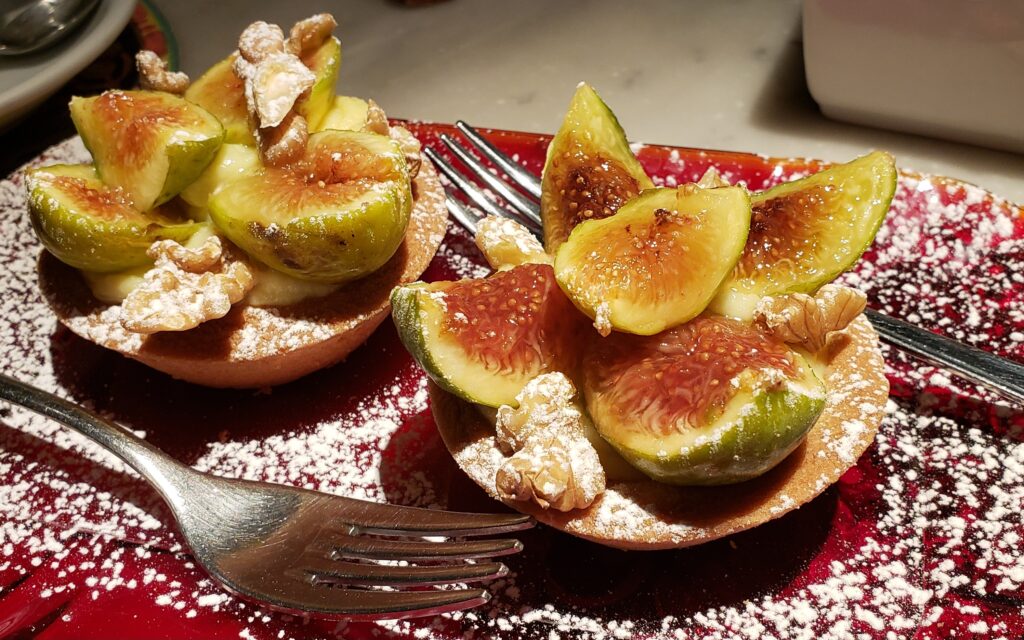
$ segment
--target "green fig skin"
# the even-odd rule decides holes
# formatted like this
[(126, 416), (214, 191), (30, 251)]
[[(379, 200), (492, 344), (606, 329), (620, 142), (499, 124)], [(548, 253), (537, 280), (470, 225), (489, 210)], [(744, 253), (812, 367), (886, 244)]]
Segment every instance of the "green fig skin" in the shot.
[(801, 179), (782, 184), (751, 196), (752, 229), (741, 257), (732, 273), (722, 284), (709, 309), (716, 313), (746, 320), (750, 319), (759, 300), (764, 297), (794, 293), (812, 293), (851, 267), (871, 244), (886, 216), (896, 189), (897, 173), (893, 156), (879, 151)]
[[(516, 397), (525, 385), (537, 375), (556, 371), (567, 372), (572, 368), (580, 318), (557, 286), (550, 264), (523, 264), (484, 278), (452, 282), (416, 283), (396, 288), (391, 294), (392, 314), (400, 339), (417, 362), (441, 388), (469, 402), (495, 408), (503, 405), (518, 406)], [(490, 331), (496, 327), (509, 332), (503, 336), (493, 336)], [(475, 303), (468, 306), (458, 301), (472, 299)]]
[(92, 156), (99, 176), (108, 186), (119, 188), (137, 210), (146, 211), (171, 199), (197, 178), (211, 161), (224, 140), (224, 128), (212, 114), (183, 98), (162, 92), (112, 90), (90, 98), (74, 97), (70, 103), (70, 113), (79, 134)]
[(202, 107), (218, 118), (225, 130), (225, 143), (255, 146), (256, 142), (250, 128), (248, 110), (245, 100), (243, 82), (234, 72), (233, 65), (236, 54), (232, 54), (212, 66), (190, 85), (184, 95), (186, 99)]
[(673, 452), (624, 446), (606, 427), (602, 434), (628, 462), (653, 480), (669, 484), (693, 486), (733, 484), (759, 477), (779, 464), (798, 447), (825, 407), (823, 386), (810, 393), (790, 389), (778, 391), (764, 391), (743, 399), (741, 417), (714, 423), (702, 430), (709, 435), (705, 440), (688, 448)]
[(542, 176), (540, 209), (543, 223), (544, 246), (549, 253), (554, 254), (576, 225), (583, 221), (608, 217), (627, 201), (641, 192), (654, 186), (631, 150), (622, 128), (614, 114), (589, 84), (581, 83), (577, 88), (563, 122), (549, 146)]
[(183, 242), (200, 228), (202, 224), (188, 220), (176, 220), (162, 214), (159, 210), (144, 213), (135, 210), (120, 191), (106, 186), (99, 178), (91, 165), (56, 165), (26, 171), (30, 218), (37, 235), (44, 247), (62, 262), (78, 269), (101, 273), (117, 272), (151, 263), (146, 251), (156, 240), (167, 239)]
[(303, 61), (314, 73), (316, 77), (314, 84), (305, 98), (301, 98), (297, 105), (298, 112), (306, 118), (309, 130), (314, 131), (322, 130), (321, 124), (324, 118), (335, 102), (335, 87), (337, 83), (342, 57), (342, 50), (340, 42), (336, 37), (330, 37), (315, 51), (302, 57)]
[(360, 278), (380, 268), (392, 258), (404, 239), (412, 208), (411, 185), (403, 154), (394, 141), (378, 134), (346, 131), (321, 131), (310, 136), (306, 157), (298, 163), (281, 168), (268, 167), (218, 188), (208, 199), (210, 218), (224, 235), (252, 257), (271, 268), (298, 279), (338, 284)]
[(560, 246), (553, 262), (559, 284), (578, 309), (595, 321), (596, 326), (639, 335), (652, 335), (686, 322), (703, 312), (741, 256), (750, 224), (750, 200), (745, 190), (739, 187), (704, 189), (688, 185), (677, 188), (658, 188), (646, 190), (628, 202), (613, 217), (583, 222), (574, 228), (567, 241)]
[(689, 323), (654, 336), (614, 335), (595, 344), (582, 354), (577, 379), (584, 402), (598, 432), (630, 463), (656, 481), (672, 484), (697, 485), (735, 484), (758, 476), (776, 466), (800, 444), (825, 407), (826, 390), (807, 357), (749, 324), (718, 316), (702, 316)]

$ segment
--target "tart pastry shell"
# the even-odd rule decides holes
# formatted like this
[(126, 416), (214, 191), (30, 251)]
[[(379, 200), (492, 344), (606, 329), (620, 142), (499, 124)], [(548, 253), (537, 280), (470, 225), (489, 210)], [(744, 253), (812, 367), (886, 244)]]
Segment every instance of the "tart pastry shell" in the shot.
[(447, 225), (445, 194), (432, 163), (424, 161), (413, 183), (414, 204), (405, 239), (390, 261), (371, 275), (345, 285), (326, 296), (281, 307), (253, 307), (244, 303), (235, 305), (227, 315), (187, 331), (141, 335), (124, 330), (111, 306), (95, 299), (80, 273), (43, 250), (38, 266), (41, 291), (62, 324), (81, 337), (122, 354), (179, 379), (211, 387), (248, 388), (266, 387), (285, 383), (338, 362), (363, 343), (390, 313), (389, 295), (394, 287), (416, 280), (429, 265), (444, 236)]
[[(620, 481), (609, 479), (607, 489), (589, 508), (563, 513), (526, 502), (504, 501), (507, 505), (559, 530), (611, 547), (636, 550), (651, 550), (688, 547), (735, 534), (782, 516), (817, 497), (853, 466), (873, 441), (884, 415), (889, 388), (876, 333), (862, 314), (847, 327), (849, 340), (833, 353), (824, 375), (827, 394), (826, 407), (802, 444), (780, 464), (759, 478), (739, 484), (710, 487), (679, 487), (648, 480)], [(474, 407), (430, 383), (431, 408), (443, 441), (461, 468), (492, 497), (499, 500), (494, 484), (496, 471), (505, 458), (495, 443), (494, 429)]]

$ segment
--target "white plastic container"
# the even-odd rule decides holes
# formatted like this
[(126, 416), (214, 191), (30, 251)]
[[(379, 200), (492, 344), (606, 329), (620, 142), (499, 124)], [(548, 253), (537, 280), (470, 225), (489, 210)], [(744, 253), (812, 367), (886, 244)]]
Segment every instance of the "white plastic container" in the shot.
[(803, 40), (806, 76), (810, 92), (826, 115), (834, 119), (960, 141), (1005, 150), (1024, 152), (1024, 0), (803, 0)]

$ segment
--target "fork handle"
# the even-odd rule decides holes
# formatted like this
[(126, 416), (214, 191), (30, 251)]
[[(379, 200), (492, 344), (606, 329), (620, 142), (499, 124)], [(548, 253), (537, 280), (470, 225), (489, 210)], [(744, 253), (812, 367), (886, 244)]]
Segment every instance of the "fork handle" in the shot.
[(868, 309), (864, 312), (883, 340), (902, 350), (935, 364), (945, 367), (967, 379), (992, 389), (1017, 402), (1024, 403), (1024, 366), (1008, 359), (959, 342), (873, 310)]
[(132, 467), (160, 492), (171, 505), (175, 503), (182, 477), (196, 472), (178, 462), (126, 428), (104, 419), (84, 408), (48, 392), (0, 373), (0, 398), (51, 419), (78, 432), (112, 452)]

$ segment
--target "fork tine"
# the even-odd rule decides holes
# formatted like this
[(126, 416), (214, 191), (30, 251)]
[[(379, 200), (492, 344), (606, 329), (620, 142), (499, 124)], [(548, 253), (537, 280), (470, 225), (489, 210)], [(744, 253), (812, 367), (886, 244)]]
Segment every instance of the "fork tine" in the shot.
[[(446, 199), (446, 205), (457, 221), (472, 234), (476, 235), (477, 225), (470, 216), (473, 214), (465, 214), (469, 209), (458, 200), (449, 194)], [(531, 234), (543, 243), (543, 235), (541, 230), (532, 226), (525, 227)], [(453, 212), (460, 211), (459, 215)]]
[(295, 610), (336, 618), (340, 617), (351, 620), (400, 619), (436, 615), (476, 607), (490, 600), (490, 593), (484, 589), (440, 590), (436, 589), (396, 591), (339, 588), (315, 583), (308, 574), (294, 575), (301, 590), (301, 600), (292, 603)]
[(456, 128), (483, 154), (504, 172), (516, 183), (537, 199), (541, 198), (541, 183), (538, 178), (495, 147), (470, 125), (460, 119), (455, 124)]
[(446, 205), (449, 212), (455, 220), (465, 228), (472, 234), (476, 234), (478, 218), (472, 211), (472, 210), (446, 191)]
[(457, 142), (445, 134), (441, 134), (440, 139), (472, 173), (507, 200), (517, 211), (538, 225), (542, 224), (538, 205), (526, 197), (489, 171), (485, 165)]
[(354, 525), (360, 532), (400, 536), (437, 536), (454, 537), (488, 535), (520, 530), (532, 527), (534, 522), (530, 516), (519, 514), (495, 514), (452, 512), (430, 509), (376, 503), (337, 496), (323, 496), (318, 502), (317, 518), (327, 526), (340, 522)]
[(502, 217), (509, 217), (509, 213), (500, 207), (471, 181), (458, 171), (445, 159), (429, 147), (424, 147), (423, 151), (428, 157), (449, 180), (464, 193), (482, 210), (487, 214)]
[(334, 536), (324, 537), (309, 547), (311, 551), (316, 550), (336, 558), (345, 558), (416, 561), (446, 559), (475, 559), (507, 555), (520, 552), (523, 547), (519, 541), (512, 539), (488, 539), (435, 542), (430, 541), (386, 539), (341, 533)]
[(347, 562), (325, 558), (320, 561), (304, 566), (301, 570), (311, 577), (315, 584), (342, 584), (348, 586), (385, 586), (396, 587), (419, 586), (485, 581), (507, 575), (508, 569), (503, 563), (483, 563), (473, 564), (463, 563), (451, 565), (385, 565), (370, 563)]

